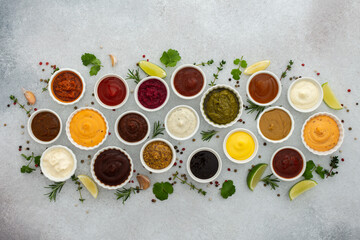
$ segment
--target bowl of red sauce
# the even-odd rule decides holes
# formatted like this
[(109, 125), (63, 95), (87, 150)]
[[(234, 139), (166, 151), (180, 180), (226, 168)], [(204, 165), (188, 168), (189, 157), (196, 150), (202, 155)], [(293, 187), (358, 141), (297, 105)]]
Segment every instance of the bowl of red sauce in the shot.
[(135, 100), (140, 108), (146, 111), (152, 112), (157, 111), (164, 107), (168, 101), (170, 93), (169, 88), (166, 82), (162, 79), (158, 77), (150, 76), (151, 77), (144, 78), (136, 87), (134, 92)]
[(97, 101), (102, 107), (109, 109), (114, 109), (119, 108), (125, 104), (129, 96), (129, 89), (126, 81), (121, 77), (115, 74), (106, 74), (97, 81), (94, 88), (94, 94)]
[(206, 86), (206, 78), (205, 74), (200, 67), (190, 64), (185, 64), (178, 67), (173, 73), (171, 77), (171, 86), (175, 94), (181, 98), (189, 100), (189, 99), (193, 99), (199, 96), (204, 90)]
[(285, 146), (276, 150), (271, 159), (270, 166), (271, 164), (271, 169), (274, 175), (281, 180), (286, 181), (293, 181), (301, 177), (305, 171), (306, 165), (306, 160), (304, 154), (298, 149), (294, 147), (289, 146)]
[(79, 101), (83, 97), (85, 90), (85, 83), (84, 79), (79, 72), (73, 69), (67, 68), (62, 68), (54, 73), (49, 80), (50, 96), (57, 102), (64, 105), (70, 105), (75, 103)]
[(281, 94), (282, 86), (281, 88), (281, 83), (278, 77), (273, 73), (269, 71), (259, 71), (250, 76), (249, 80), (248, 78), (246, 89), (247, 95), (251, 101), (260, 106), (267, 106), (272, 104), (276, 102), (279, 98)]

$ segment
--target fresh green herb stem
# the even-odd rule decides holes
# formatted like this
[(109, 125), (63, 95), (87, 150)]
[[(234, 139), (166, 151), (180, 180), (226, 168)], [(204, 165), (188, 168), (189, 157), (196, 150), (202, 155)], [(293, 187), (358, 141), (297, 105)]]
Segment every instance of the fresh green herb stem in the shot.
[(264, 111), (266, 107), (264, 106), (260, 106), (256, 104), (249, 100), (246, 101), (249, 103), (249, 106), (246, 106), (246, 110), (248, 114), (249, 113), (257, 112), (255, 119), (256, 121), (257, 119), (261, 113), (262, 112)]
[(136, 84), (138, 84), (141, 80), (139, 72), (139, 67), (138, 69), (132, 70), (128, 69), (128, 73), (126, 79), (126, 80), (133, 79)]
[(28, 115), (29, 118), (30, 116), (30, 114), (32, 110), (31, 106), (29, 109), (26, 108), (24, 104), (19, 103), (17, 98), (13, 95), (10, 95), (10, 100), (12, 101), (14, 105), (18, 104), (20, 108), (25, 110), (27, 115)]
[(81, 201), (83, 203), (85, 200), (82, 196), (81, 192), (82, 188), (81, 184), (78, 178), (78, 177), (75, 176), (75, 173), (71, 178), (74, 183), (75, 181), (75, 183), (77, 186), (77, 191), (78, 191), (80, 196), (79, 201)]
[(210, 130), (208, 131), (203, 131), (201, 132), (202, 138), (203, 141), (207, 141), (209, 142), (213, 136), (217, 133), (219, 132), (215, 130)]
[(280, 181), (276, 178), (271, 178), (273, 174), (270, 174), (268, 175), (262, 179), (260, 180), (263, 182), (267, 185), (268, 185), (272, 188), (271, 189), (275, 190), (275, 189), (280, 186), (276, 183)]
[(57, 194), (60, 193), (62, 188), (66, 182), (64, 181), (62, 182), (55, 182), (52, 184), (44, 188), (48, 188), (52, 190), (48, 193), (47, 193), (43, 195), (47, 195), (51, 203), (51, 201), (55, 201), (54, 202), (56, 201)]
[(214, 60), (212, 59), (210, 60), (209, 60), (206, 62), (202, 62), (198, 64), (194, 63), (193, 65), (198, 66), (204, 66), (208, 65), (209, 66), (213, 64), (214, 62)]
[(119, 189), (114, 193), (117, 197), (117, 200), (122, 199), (122, 203), (124, 204), (126, 200), (127, 201), (130, 197), (132, 193), (133, 194), (139, 193), (140, 190), (143, 190), (138, 187), (134, 188), (135, 187), (131, 187), (129, 188), (122, 188), (121, 190)]
[(218, 67), (217, 68), (217, 72), (213, 74), (214, 79), (210, 82), (211, 83), (207, 85), (211, 86), (215, 86), (216, 85), (215, 83), (218, 78), (219, 74), (223, 69), (223, 68), (226, 63), (226, 61), (222, 60), (221, 60)]
[(21, 170), (21, 173), (30, 173), (34, 171), (35, 171), (35, 169), (28, 166), (34, 161), (35, 167), (36, 167), (40, 165), (40, 157), (42, 156), (35, 156), (33, 152), (32, 151), (32, 155), (28, 156), (24, 155), (26, 154), (21, 154), (22, 157), (26, 159), (26, 160), (30, 162), (26, 165), (23, 165), (20, 170)]
[(159, 121), (158, 121), (154, 123), (153, 133), (152, 138), (154, 138), (159, 135), (163, 135), (164, 133), (162, 132), (166, 129), (163, 127), (162, 128), (162, 123)]
[(203, 195), (205, 196), (207, 192), (200, 188), (198, 188), (193, 184), (191, 182), (187, 182), (186, 178), (187, 177), (183, 175), (183, 177), (186, 179), (183, 179), (178, 176), (179, 174), (177, 171), (174, 175), (173, 173), (173, 180), (177, 179), (180, 180), (181, 183), (190, 186), (190, 189), (193, 190), (197, 190), (198, 193)]
[(287, 76), (287, 72), (291, 70), (292, 68), (292, 66), (294, 62), (291, 60), (290, 59), (289, 63), (286, 68), (284, 72), (282, 72), (280, 80), (283, 78), (285, 78)]
[(238, 68), (232, 69), (231, 73), (234, 80), (240, 80), (240, 79), (242, 72), (240, 69), (241, 66), (241, 68), (245, 68), (247, 67), (247, 63), (244, 59), (243, 61), (243, 56), (239, 59), (240, 58), (235, 59), (233, 63), (236, 65), (238, 65)]

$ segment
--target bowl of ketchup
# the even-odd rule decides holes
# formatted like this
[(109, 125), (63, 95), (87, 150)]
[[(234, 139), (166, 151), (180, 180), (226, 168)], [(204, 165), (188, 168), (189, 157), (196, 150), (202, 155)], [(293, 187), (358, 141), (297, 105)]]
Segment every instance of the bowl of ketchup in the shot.
[(94, 94), (97, 101), (102, 107), (109, 109), (115, 109), (123, 106), (126, 102), (129, 96), (129, 89), (127, 84), (125, 80), (121, 77), (115, 74), (106, 74), (97, 81), (94, 88)]

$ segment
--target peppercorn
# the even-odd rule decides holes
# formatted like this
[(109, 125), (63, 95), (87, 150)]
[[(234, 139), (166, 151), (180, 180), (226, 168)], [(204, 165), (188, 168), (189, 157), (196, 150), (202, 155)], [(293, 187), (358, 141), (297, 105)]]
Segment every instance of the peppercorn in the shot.
[(237, 169), (234, 169), (235, 174), (237, 171)]
[(77, 106), (74, 106), (75, 111), (77, 108)]
[(191, 140), (194, 142), (197, 140), (194, 138)]
[(94, 102), (91, 102), (92, 105), (94, 105)]
[(185, 151), (185, 148), (182, 148), (182, 151)]
[(28, 146), (26, 149), (27, 151), (31, 149), (29, 148)]
[(280, 194), (277, 194), (278, 197), (280, 197)]
[(89, 160), (91, 157), (91, 155), (88, 155)]
[(219, 135), (216, 135), (216, 138), (219, 138)]
[(8, 124), (4, 124), (5, 128), (7, 125)]
[(8, 104), (7, 107), (10, 107), (10, 104)]
[(265, 142), (262, 144), (265, 146), (268, 144)]
[(351, 127), (348, 128), (350, 132), (352, 129)]
[(22, 130), (24, 127), (24, 125), (21, 125)]
[(157, 201), (154, 199), (150, 200), (154, 203)]

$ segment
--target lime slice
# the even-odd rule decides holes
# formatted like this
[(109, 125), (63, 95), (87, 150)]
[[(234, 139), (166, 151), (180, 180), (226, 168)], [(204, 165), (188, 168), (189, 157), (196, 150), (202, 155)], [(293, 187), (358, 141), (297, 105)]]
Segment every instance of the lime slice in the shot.
[(262, 176), (268, 165), (269, 164), (261, 163), (259, 164), (258, 164), (252, 168), (247, 177), (247, 184), (249, 188), (249, 189), (253, 191), (256, 186), (261, 179)]
[(313, 180), (303, 180), (297, 183), (290, 189), (289, 194), (290, 200), (292, 200), (294, 199), (303, 193), (309, 190), (317, 185), (317, 184), (318, 183)]
[(337, 99), (329, 85), (327, 81), (326, 83), (322, 84), (323, 94), (324, 94), (323, 97), (324, 102), (331, 108), (335, 110), (339, 110), (343, 109), (343, 108)]
[(254, 64), (253, 64), (245, 69), (243, 73), (246, 75), (250, 75), (262, 70), (265, 70), (270, 64), (270, 60), (263, 60), (265, 61), (260, 61)]
[(150, 76), (154, 76), (162, 78), (165, 78), (167, 76), (166, 71), (157, 65), (147, 61), (141, 61), (138, 63), (140, 68), (147, 74)]
[(81, 182), (94, 198), (97, 198), (98, 194), (98, 189), (96, 184), (89, 176), (85, 175), (79, 175), (78, 178)]

